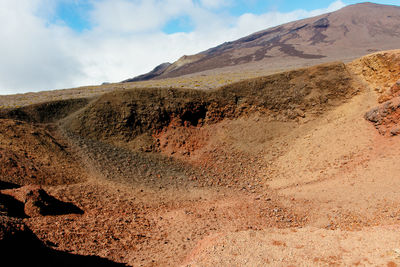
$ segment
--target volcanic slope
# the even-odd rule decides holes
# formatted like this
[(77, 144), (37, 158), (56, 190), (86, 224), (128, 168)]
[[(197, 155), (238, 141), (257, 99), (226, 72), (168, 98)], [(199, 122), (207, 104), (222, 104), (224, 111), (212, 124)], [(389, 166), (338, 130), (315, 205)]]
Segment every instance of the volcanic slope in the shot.
[[(4, 111), (2, 116), (14, 131), (21, 125), (27, 129), (34, 127), (46, 131), (69, 152), (83, 178), (72, 183), (50, 183), (55, 176), (47, 175), (43, 187), (50, 195), (61, 201), (74, 204), (82, 213), (51, 216), (32, 216), (21, 219), (44, 245), (52, 249), (82, 255), (92, 255), (132, 266), (217, 266), (310, 265), (389, 265), (398, 264), (398, 204), (399, 168), (397, 163), (400, 147), (397, 134), (388, 134), (379, 127), (388, 127), (390, 133), (399, 124), (395, 102), (398, 92), (397, 85), (400, 75), (400, 51), (388, 51), (370, 55), (346, 64), (336, 62), (276, 74), (231, 84), (215, 90), (189, 90), (166, 88), (117, 91), (92, 99), (80, 100), (71, 106), (70, 113), (65, 110), (66, 103), (56, 105), (62, 114), (49, 121), (40, 120), (43, 109), (54, 105), (33, 106)], [(384, 107), (390, 107), (390, 121), (375, 115)], [(0, 191), (10, 196), (24, 192), (24, 188)], [(19, 138), (9, 133), (7, 140), (32, 138), (21, 133)], [(7, 182), (22, 185), (23, 175)], [(54, 148), (43, 145), (50, 153)], [(12, 167), (1, 165), (8, 170)]]
[[(277, 135), (293, 127), (305, 117), (314, 118), (350, 98), (361, 89), (344, 64), (339, 62), (321, 65), (306, 69), (302, 69), (236, 83), (211, 91), (172, 89), (142, 89), (115, 92), (104, 95), (65, 121), (65, 128), (78, 136), (107, 143), (139, 152), (144, 151), (157, 153), (195, 164), (210, 164), (218, 161), (220, 156), (229, 159), (236, 159), (232, 152), (240, 152), (255, 147), (240, 141), (259, 137), (249, 136), (227, 138), (228, 145), (225, 151), (220, 151), (223, 146), (220, 140), (213, 144), (210, 139), (216, 138), (213, 133), (218, 133), (221, 126), (229, 120), (234, 124), (253, 116), (259, 116), (266, 122), (266, 130), (269, 136), (264, 145), (268, 144)], [(227, 168), (222, 164), (207, 167), (202, 165), (203, 173), (210, 174), (204, 183), (215, 183), (226, 185), (235, 182), (242, 184), (247, 181), (239, 178), (245, 171), (245, 162), (235, 161)], [(245, 155), (250, 159), (255, 155), (250, 151)], [(233, 129), (232, 133), (238, 133), (232, 128), (241, 126), (227, 124)], [(230, 146), (238, 146), (232, 151)], [(217, 157), (213, 160), (206, 157)]]
[(0, 173), (1, 181), (13, 183), (21, 185), (30, 184), (47, 184), (51, 185), (60, 184), (68, 184), (78, 182), (85, 179), (82, 169), (76, 158), (72, 155), (68, 145), (63, 138), (57, 137), (51, 133), (51, 129), (47, 129), (26, 123), (26, 122), (7, 119), (0, 119)]
[(195, 55), (184, 56), (169, 66), (164, 63), (161, 73), (159, 67), (147, 75), (143, 75), (126, 81), (137, 81), (149, 79), (158, 79), (181, 76), (190, 74), (194, 75), (206, 74), (211, 74), (215, 72), (237, 72), (263, 69), (273, 71), (318, 64), (338, 60), (347, 62), (361, 56), (377, 51), (392, 49), (397, 49), (400, 45), (400, 7), (396, 6), (382, 5), (370, 3), (363, 3), (351, 5), (334, 12), (281, 25), (258, 32), (234, 41), (225, 43)]
[[(302, 125), (306, 131), (301, 135), (297, 130), (293, 131), (292, 140), (269, 166), (261, 171), (261, 175), (269, 173), (265, 181), (270, 189), (275, 191), (287, 205), (296, 210), (308, 210), (307, 214), (308, 226), (301, 228), (283, 230), (269, 229), (261, 231), (244, 231), (236, 233), (221, 233), (205, 240), (196, 247), (188, 257), (184, 266), (206, 266), (210, 265), (241, 266), (256, 266), (269, 265), (273, 266), (292, 265), (306, 266), (317, 265), (337, 265), (341, 266), (360, 265), (398, 266), (398, 258), (398, 205), (399, 167), (396, 163), (400, 150), (399, 140), (394, 131), (390, 137), (378, 129), (388, 121), (390, 126), (399, 125), (399, 119), (395, 116), (387, 121), (376, 121), (378, 130), (374, 128), (371, 122), (363, 119), (365, 114), (390, 106), (390, 112), (379, 114), (384, 117), (389, 114), (398, 112), (398, 106), (390, 105), (398, 96), (399, 62), (398, 53), (379, 53), (359, 59), (347, 65), (350, 71), (360, 77), (364, 86), (362, 92), (341, 106), (328, 113), (319, 120)], [(387, 98), (391, 98), (376, 108), (378, 100), (383, 101)]]

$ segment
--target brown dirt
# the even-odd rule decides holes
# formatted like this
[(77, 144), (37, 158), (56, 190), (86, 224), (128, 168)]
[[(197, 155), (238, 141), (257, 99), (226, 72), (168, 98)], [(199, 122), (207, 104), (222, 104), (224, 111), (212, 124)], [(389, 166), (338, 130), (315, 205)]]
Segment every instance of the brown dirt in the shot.
[(28, 225), (40, 239), (47, 240), (61, 250), (65, 250), (82, 255), (91, 254), (108, 258), (114, 261), (127, 263), (132, 266), (171, 266), (183, 261), (196, 243), (211, 234), (223, 231), (232, 232), (251, 229), (259, 230), (268, 227), (279, 227), (298, 226), (304, 223), (300, 216), (295, 216), (277, 202), (275, 197), (266, 197), (224, 189), (216, 190), (203, 189), (181, 190), (160, 190), (156, 192), (136, 185), (131, 187), (104, 182), (100, 184), (98, 182), (59, 188), (50, 192), (60, 198), (68, 197), (68, 201), (74, 202), (86, 212), (82, 216), (54, 217), (39, 217), (28, 219)]
[(24, 206), (23, 211), (26, 216), (33, 217), (51, 215), (76, 214), (82, 214), (83, 211), (71, 203), (63, 202), (47, 194), (47, 192), (39, 186), (35, 185), (29, 185), (16, 189), (12, 189), (2, 190), (1, 193), (8, 196), (15, 198), (15, 200), (21, 202)]
[[(105, 94), (84, 108), (79, 112), (66, 120), (65, 127), (76, 134), (92, 139), (117, 144), (123, 141), (125, 146), (135, 150), (135, 139), (143, 134), (152, 135), (178, 126), (193, 127), (215, 124), (225, 119), (235, 119), (258, 112), (267, 116), (272, 120), (285, 121), (308, 116), (317, 116), (355, 94), (360, 90), (360, 84), (351, 75), (343, 63), (331, 63), (305, 69), (301, 69), (253, 79), (224, 86), (215, 90), (209, 90), (155, 89), (139, 89), (127, 91), (121, 91)], [(156, 150), (158, 144), (149, 144), (149, 150)], [(140, 141), (147, 138), (141, 137)]]
[(395, 84), (399, 80), (400, 74), (400, 55), (399, 50), (395, 50), (391, 51), (387, 51), (379, 53), (375, 53), (367, 56), (362, 57), (348, 64), (349, 68), (356, 74), (362, 77), (373, 89), (379, 93), (378, 101), (381, 103), (390, 99), (393, 95), (398, 89)]
[[(373, 123), (379, 132), (383, 135), (400, 135), (400, 79), (383, 95), (379, 99), (382, 104), (372, 109), (365, 114), (365, 118)], [(387, 100), (384, 102), (382, 101)]]
[(0, 118), (5, 118), (17, 120), (21, 120), (26, 122), (35, 123), (50, 123), (59, 120), (76, 111), (84, 107), (90, 102), (90, 98), (74, 98), (72, 99), (60, 100), (35, 104), (16, 108), (0, 109)]
[(118, 264), (108, 260), (95, 256), (81, 256), (55, 250), (50, 248), (40, 240), (36, 236), (20, 219), (13, 218), (4, 216), (0, 216), (0, 248), (2, 252), (2, 261), (7, 264), (14, 266), (80, 266), (127, 266), (123, 264)]
[(25, 122), (7, 119), (0, 119), (0, 175), (2, 182), (8, 182), (20, 185), (31, 184), (68, 184), (78, 182), (86, 179), (82, 168), (70, 149), (68, 144), (61, 138), (57, 136), (57, 132), (53, 131), (50, 126), (47, 129), (42, 126), (31, 125)]
[[(58, 174), (48, 175), (37, 181), (48, 194), (61, 202), (75, 204), (83, 213), (25, 217), (10, 210), (19, 203), (26, 204), (31, 194), (36, 200), (43, 199), (38, 190), (29, 195), (30, 187), (3, 190), (0, 199), (0, 214), (21, 218), (18, 222), (25, 225), (49, 255), (55, 255), (91, 266), (98, 261), (104, 264), (123, 263), (132, 266), (235, 266), (390, 265), (399, 264), (398, 228), (399, 218), (399, 167), (397, 163), (400, 147), (397, 136), (383, 136), (363, 117), (365, 113), (378, 105), (379, 92), (374, 90), (376, 85), (388, 84), (388, 88), (395, 88), (394, 74), (383, 66), (380, 80), (371, 85), (369, 78), (359, 71), (374, 61), (364, 60), (345, 65), (337, 63), (289, 72), (233, 84), (211, 92), (170, 89), (153, 89), (111, 93), (103, 96), (77, 111), (66, 112), (67, 117), (56, 124), (33, 124), (7, 119), (2, 120), (4, 147), (15, 153), (23, 149), (38, 156), (30, 161), (35, 163), (48, 154), (57, 159), (57, 166), (74, 166), (71, 174), (79, 174), (82, 180), (60, 179), (68, 170), (57, 167)], [(17, 184), (32, 183), (24, 175), (12, 177), (0, 174), (5, 187), (13, 187)], [(1, 163), (6, 175), (15, 167)], [(28, 163), (21, 159), (18, 169)], [(390, 62), (397, 53), (391, 51)], [(43, 173), (48, 169), (39, 164)], [(40, 134), (28, 134), (32, 129)]]
[(287, 230), (267, 229), (260, 231), (244, 231), (237, 233), (222, 233), (210, 241), (200, 243), (182, 266), (260, 266), (269, 265), (273, 266), (292, 265), (296, 266), (327, 265), (347, 266), (352, 265), (364, 265), (395, 266), (399, 264), (398, 233), (398, 195), (396, 191), (399, 171), (396, 161), (400, 148), (397, 137), (390, 138), (379, 135), (368, 121), (362, 119), (366, 111), (377, 105), (380, 94), (367, 84), (363, 91), (348, 102), (321, 117), (295, 128), (285, 136), (276, 137), (273, 142), (282, 142), (274, 152), (277, 156), (272, 158), (268, 153), (264, 153), (265, 159), (259, 174), (269, 190), (276, 192), (283, 203), (294, 211), (306, 212), (307, 227), (298, 229), (292, 228)]
[[(398, 244), (398, 226), (371, 228), (358, 232), (334, 231), (309, 227), (284, 230), (270, 229), (262, 231), (250, 231), (235, 233), (228, 235), (222, 234), (212, 239), (202, 247), (198, 248), (187, 260), (182, 266), (308, 266), (398, 266), (399, 251)], [(386, 240), (383, 245), (380, 240)]]

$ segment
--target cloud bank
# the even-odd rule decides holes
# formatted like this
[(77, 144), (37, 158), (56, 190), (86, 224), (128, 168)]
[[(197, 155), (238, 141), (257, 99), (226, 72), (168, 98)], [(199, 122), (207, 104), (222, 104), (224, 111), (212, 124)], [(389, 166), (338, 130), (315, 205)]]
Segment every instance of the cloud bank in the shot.
[[(83, 12), (91, 27), (78, 31), (68, 27), (64, 21), (57, 19), (57, 5), (63, 1), (73, 5), (74, 0), (0, 0), (0, 40), (0, 94), (7, 94), (65, 88), (109, 82), (115, 82), (147, 72), (162, 62), (172, 62), (185, 54), (194, 54), (227, 41), (231, 41), (260, 30), (287, 22), (334, 11), (346, 5), (341, 1), (334, 1), (327, 9), (309, 10), (296, 10), (287, 13), (269, 12), (259, 15), (248, 13), (236, 17), (229, 14), (228, 7), (233, 4), (234, 0), (164, 0), (88, 0), (91, 8)], [(161, 30), (170, 21), (181, 17), (188, 17), (193, 28), (191, 31), (168, 34)]]

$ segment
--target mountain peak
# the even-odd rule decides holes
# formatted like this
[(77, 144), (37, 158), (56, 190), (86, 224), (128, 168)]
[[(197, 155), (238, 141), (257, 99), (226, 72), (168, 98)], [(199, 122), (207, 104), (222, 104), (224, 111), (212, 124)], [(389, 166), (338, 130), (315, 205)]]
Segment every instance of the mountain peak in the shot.
[(227, 42), (192, 56), (188, 56), (180, 59), (167, 68), (160, 74), (151, 78), (154, 79), (174, 77), (222, 68), (227, 69), (243, 68), (252, 69), (277, 70), (304, 66), (332, 61), (348, 61), (375, 51), (395, 49), (400, 48), (400, 6), (382, 5), (369, 2), (365, 2), (347, 6), (337, 11), (288, 23), (257, 32), (232, 42)]

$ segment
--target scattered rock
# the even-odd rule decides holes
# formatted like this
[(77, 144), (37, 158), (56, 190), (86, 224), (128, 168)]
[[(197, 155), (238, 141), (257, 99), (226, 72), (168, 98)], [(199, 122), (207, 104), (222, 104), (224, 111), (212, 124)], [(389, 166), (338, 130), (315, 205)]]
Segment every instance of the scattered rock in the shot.
[(15, 189), (4, 190), (3, 193), (14, 198), (24, 204), (24, 211), (27, 216), (33, 217), (50, 215), (75, 214), (83, 214), (83, 211), (72, 203), (63, 202), (47, 194), (46, 191), (39, 186), (34, 185), (30, 185)]
[(11, 184), (25, 185), (28, 184), (53, 185), (68, 184), (75, 183), (84, 179), (84, 171), (75, 157), (73, 157), (67, 143), (54, 131), (50, 130), (46, 127), (21, 121), (6, 119), (0, 119), (0, 175), (2, 182), (7, 182)]
[(97, 256), (88, 256), (74, 255), (69, 253), (53, 250), (50, 248), (43, 242), (23, 223), (21, 219), (13, 218), (5, 216), (0, 216), (0, 246), (2, 266), (127, 266), (123, 264), (116, 263), (106, 259), (101, 258)]
[(392, 128), (390, 132), (392, 134), (390, 135), (396, 136), (394, 135), (399, 135), (400, 133), (400, 127), (396, 127)]
[(365, 119), (366, 119), (373, 123), (378, 130), (382, 135), (396, 135), (400, 134), (400, 96), (391, 99), (372, 109), (365, 114)]

